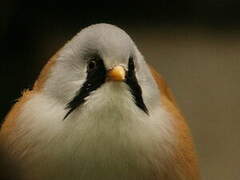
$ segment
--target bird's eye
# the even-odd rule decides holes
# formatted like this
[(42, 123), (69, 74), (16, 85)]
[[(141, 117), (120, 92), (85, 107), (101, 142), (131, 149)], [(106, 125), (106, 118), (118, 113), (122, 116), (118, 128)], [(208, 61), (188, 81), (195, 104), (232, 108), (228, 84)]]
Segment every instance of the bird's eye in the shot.
[(92, 71), (96, 69), (97, 68), (97, 64), (96, 60), (91, 60), (88, 64), (88, 71)]

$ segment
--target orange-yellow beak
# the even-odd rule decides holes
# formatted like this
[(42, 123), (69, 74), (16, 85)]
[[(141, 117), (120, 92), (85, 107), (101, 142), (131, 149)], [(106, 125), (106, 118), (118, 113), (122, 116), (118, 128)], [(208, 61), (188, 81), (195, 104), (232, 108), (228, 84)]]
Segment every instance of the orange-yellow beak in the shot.
[(107, 80), (114, 81), (121, 81), (125, 80), (125, 73), (126, 75), (124, 68), (122, 66), (118, 65), (119, 66), (116, 66), (111, 69), (107, 72)]

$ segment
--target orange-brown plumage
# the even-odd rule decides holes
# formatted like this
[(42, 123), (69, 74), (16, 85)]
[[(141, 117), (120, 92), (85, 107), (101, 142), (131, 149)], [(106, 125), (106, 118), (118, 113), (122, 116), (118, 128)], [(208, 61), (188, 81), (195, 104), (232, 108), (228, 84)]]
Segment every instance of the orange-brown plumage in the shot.
[(168, 87), (166, 82), (162, 77), (153, 67), (149, 66), (149, 67), (154, 78), (160, 90), (162, 103), (165, 109), (174, 116), (173, 123), (176, 131), (174, 132), (177, 134), (178, 140), (178, 150), (175, 155), (176, 161), (180, 163), (180, 166), (185, 173), (190, 175), (189, 176), (194, 180), (198, 180), (199, 178), (199, 169), (196, 156), (194, 147), (192, 142), (193, 142), (190, 132), (185, 120), (177, 106), (175, 99), (169, 87)]
[(22, 95), (13, 106), (11, 109), (11, 110), (7, 115), (1, 128), (1, 131), (4, 133), (2, 134), (7, 136), (9, 132), (16, 125), (15, 121), (17, 117), (21, 112), (23, 105), (35, 95), (41, 91), (48, 77), (52, 67), (55, 65), (57, 56), (58, 56), (58, 53), (56, 53), (53, 57), (49, 59), (49, 60), (43, 68), (38, 78), (35, 82), (32, 90), (24, 90), (22, 93)]

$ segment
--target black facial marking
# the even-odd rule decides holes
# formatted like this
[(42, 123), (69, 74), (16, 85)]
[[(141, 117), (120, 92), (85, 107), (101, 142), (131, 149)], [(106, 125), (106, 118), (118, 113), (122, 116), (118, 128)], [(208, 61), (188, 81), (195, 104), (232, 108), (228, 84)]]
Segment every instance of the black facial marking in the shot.
[[(64, 117), (63, 120), (67, 118), (75, 109), (85, 102), (85, 98), (89, 96), (91, 92), (95, 91), (97, 89), (103, 85), (105, 83), (106, 79), (107, 70), (106, 69), (103, 60), (97, 55), (95, 55), (88, 63), (87, 72), (87, 76), (86, 80), (80, 90), (77, 92), (75, 97), (67, 104), (66, 109), (68, 109), (68, 111)], [(142, 92), (141, 88), (138, 83), (135, 73), (135, 67), (134, 63), (133, 58), (129, 58), (128, 66), (128, 70), (126, 76), (125, 82), (129, 87), (129, 89), (134, 99), (136, 105), (143, 111), (147, 114), (148, 114), (148, 110), (145, 104), (144, 103), (142, 96)]]
[(144, 103), (142, 96), (142, 92), (141, 88), (138, 83), (135, 73), (135, 67), (134, 62), (132, 57), (129, 58), (128, 67), (128, 71), (127, 73), (125, 82), (127, 83), (130, 88), (130, 91), (134, 98), (135, 102), (136, 105), (147, 114), (148, 114), (148, 110), (145, 104)]
[(106, 77), (106, 69), (104, 65), (103, 61), (100, 57), (96, 55), (93, 59), (88, 62), (87, 72), (87, 76), (86, 80), (83, 85), (81, 89), (77, 92), (75, 97), (67, 104), (66, 109), (69, 109), (64, 118), (65, 119), (67, 118), (70, 113), (71, 113), (78, 107), (85, 102), (85, 98), (89, 96), (90, 93), (98, 88), (103, 84), (104, 84)]

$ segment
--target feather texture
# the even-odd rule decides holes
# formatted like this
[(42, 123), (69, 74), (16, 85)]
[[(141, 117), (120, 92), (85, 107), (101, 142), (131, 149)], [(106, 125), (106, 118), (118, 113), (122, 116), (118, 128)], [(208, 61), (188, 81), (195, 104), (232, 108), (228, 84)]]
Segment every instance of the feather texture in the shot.
[(188, 179), (197, 180), (201, 179), (200, 178), (199, 169), (196, 155), (195, 150), (193, 145), (193, 141), (188, 127), (185, 120), (178, 107), (174, 97), (171, 91), (166, 82), (160, 74), (151, 66), (149, 66), (149, 67), (154, 78), (157, 84), (161, 94), (162, 102), (164, 106), (164, 107), (174, 118), (173, 122), (178, 139), (178, 146), (177, 150), (178, 150), (175, 155), (176, 161), (179, 162), (180, 166), (182, 170), (186, 176), (190, 177), (192, 177)]

